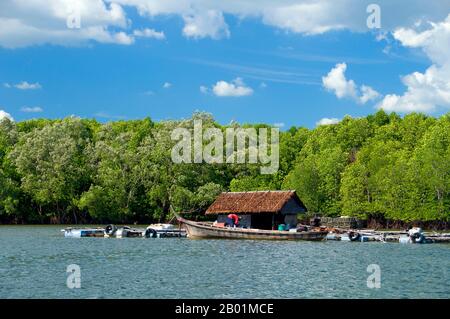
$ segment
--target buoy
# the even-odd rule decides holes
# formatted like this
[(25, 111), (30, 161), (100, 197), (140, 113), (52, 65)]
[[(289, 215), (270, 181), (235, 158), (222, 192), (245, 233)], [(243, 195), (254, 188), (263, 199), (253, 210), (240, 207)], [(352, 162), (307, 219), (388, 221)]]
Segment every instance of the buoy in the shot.
[(110, 224), (105, 227), (105, 232), (108, 236), (112, 236), (117, 230), (117, 227), (115, 225), (111, 224)]
[(350, 232), (348, 236), (349, 236), (350, 241), (358, 241), (360, 238), (360, 234), (357, 232)]
[(410, 236), (412, 243), (423, 243), (425, 239), (425, 238), (422, 233), (416, 233)]
[(145, 237), (148, 238), (155, 238), (157, 237), (157, 233), (156, 230), (155, 230), (151, 228), (147, 228), (145, 232)]

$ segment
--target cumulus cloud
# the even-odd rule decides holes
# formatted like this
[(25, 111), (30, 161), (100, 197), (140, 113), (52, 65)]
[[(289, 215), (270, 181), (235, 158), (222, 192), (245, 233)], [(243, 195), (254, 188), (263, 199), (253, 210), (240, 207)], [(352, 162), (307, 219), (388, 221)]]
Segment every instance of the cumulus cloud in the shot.
[(164, 32), (160, 31), (157, 31), (153, 29), (146, 28), (142, 30), (135, 30), (133, 31), (133, 35), (137, 37), (154, 38), (154, 39), (161, 40), (165, 39), (165, 35)]
[[(115, 2), (125, 5), (131, 5), (137, 7), (140, 14), (146, 16), (170, 15), (174, 14), (182, 16), (193, 16), (197, 13), (212, 11), (221, 16), (232, 15), (240, 19), (248, 18), (257, 19), (268, 25), (290, 32), (305, 34), (318, 34), (333, 30), (346, 29), (354, 31), (367, 31), (366, 19), (367, 15), (366, 8), (374, 0), (342, 0), (338, 1), (330, 0), (315, 1), (309, 0), (261, 0), (257, 1), (251, 0), (227, 1), (213, 0), (117, 0)], [(400, 26), (410, 25), (420, 19), (439, 20), (445, 17), (445, 12), (450, 5), (450, 0), (442, 0), (432, 5), (422, 0), (401, 0), (393, 2), (392, 0), (378, 0), (377, 4), (382, 8), (388, 8), (382, 11), (382, 27), (386, 30), (393, 30)], [(190, 22), (185, 20), (185, 27)]]
[(227, 38), (230, 36), (228, 26), (225, 22), (222, 12), (214, 10), (208, 10), (205, 12), (198, 12), (194, 14), (190, 15), (184, 15), (183, 18), (185, 22), (185, 25), (183, 29), (183, 34), (187, 37), (197, 38), (201, 38), (210, 37), (214, 39)]
[(113, 34), (112, 34), (106, 42), (114, 43), (124, 45), (129, 45), (134, 43), (134, 38), (124, 32), (118, 32)]
[(222, 97), (236, 97), (252, 95), (253, 93), (253, 89), (245, 85), (242, 79), (238, 77), (230, 82), (223, 81), (218, 81), (212, 88), (213, 93), (217, 96)]
[[(305, 0), (281, 0), (277, 1), (265, 0), (256, 1), (252, 0), (229, 1), (215, 0), (90, 0), (35, 0), (31, 1), (15, 0), (1, 0), (0, 5), (0, 46), (12, 48), (47, 43), (63, 45), (76, 45), (90, 41), (128, 45), (134, 42), (132, 38), (142, 36), (139, 29), (135, 34), (127, 34), (127, 30), (133, 22), (126, 14), (125, 8), (136, 9), (139, 15), (152, 21), (157, 16), (179, 16), (185, 21), (181, 32), (187, 37), (220, 39), (230, 37), (230, 31), (225, 17), (232, 16), (240, 20), (249, 18), (284, 31), (309, 35), (342, 29), (366, 32), (366, 8), (373, 0), (342, 0), (338, 1), (328, 0), (319, 1)], [(399, 27), (409, 26), (419, 20), (441, 21), (446, 15), (450, 6), (450, 0), (442, 0), (432, 5), (422, 0), (378, 0), (376, 3), (387, 10), (383, 10), (382, 28), (386, 31), (394, 30)], [(65, 25), (68, 17), (78, 12), (81, 24), (81, 29), (70, 29)]]
[[(263, 13), (263, 21), (267, 24), (298, 33), (313, 34), (319, 34), (331, 30), (343, 29), (348, 25), (339, 19), (339, 14), (343, 8), (330, 1), (315, 2), (309, 1), (299, 1), (289, 4), (281, 5), (265, 11)], [(333, 18), (331, 12), (337, 9)]]
[(0, 110), (0, 121), (1, 121), (6, 118), (10, 120), (10, 121), (14, 121), (14, 120), (11, 115), (3, 110)]
[[(399, 28), (393, 34), (394, 38), (406, 47), (417, 48), (421, 49), (427, 55), (433, 64), (426, 69), (424, 73), (418, 72), (414, 72), (402, 77), (402, 83), (406, 86), (406, 90), (402, 95), (392, 94), (387, 94), (384, 98), (377, 106), (387, 111), (408, 112), (418, 111), (421, 112), (429, 112), (434, 111), (438, 108), (445, 108), (450, 109), (450, 13), (444, 21), (437, 23), (429, 23), (429, 28), (421, 32), (411, 29)], [(420, 24), (415, 26), (420, 27)]]
[(359, 101), (363, 104), (367, 103), (369, 101), (374, 100), (380, 97), (380, 93), (379, 93), (373, 89), (369, 86), (363, 85), (362, 84), (360, 88), (361, 94), (359, 98)]
[(345, 72), (347, 68), (346, 63), (339, 63), (324, 77), (322, 77), (322, 83), (325, 88), (331, 91), (333, 91), (338, 98), (349, 97), (356, 98), (357, 95), (356, 90), (356, 86), (353, 80), (348, 81), (345, 76)]
[(317, 126), (326, 125), (330, 125), (337, 124), (341, 121), (337, 118), (323, 118), (317, 122), (316, 123)]
[(166, 89), (170, 88), (172, 85), (170, 82), (166, 82), (163, 84), (163, 88)]
[[(0, 2), (0, 46), (8, 48), (15, 48), (48, 43), (62, 45), (79, 45), (91, 40), (103, 43), (129, 44), (133, 43), (132, 38), (123, 31), (112, 31), (113, 28), (126, 28), (128, 23), (125, 12), (121, 5), (100, 0), (79, 0), (75, 1), (67, 0), (36, 0), (32, 1), (4, 0)], [(80, 24), (73, 27), (68, 23), (75, 17)]]
[(29, 113), (38, 113), (43, 112), (43, 109), (40, 107), (22, 107), (21, 110), (22, 112)]
[(340, 99), (343, 98), (350, 98), (354, 100), (359, 103), (364, 104), (371, 100), (378, 98), (380, 94), (369, 86), (365, 85), (358, 87), (353, 80), (347, 80), (345, 74), (347, 67), (346, 63), (338, 63), (330, 71), (326, 76), (322, 77), (322, 81), (323, 87), (332, 92)]

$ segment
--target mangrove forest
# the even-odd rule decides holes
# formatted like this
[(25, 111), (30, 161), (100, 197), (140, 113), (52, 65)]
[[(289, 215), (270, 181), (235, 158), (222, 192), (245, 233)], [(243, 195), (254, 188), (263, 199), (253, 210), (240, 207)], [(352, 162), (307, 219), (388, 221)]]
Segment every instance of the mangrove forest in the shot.
[(311, 214), (330, 216), (354, 216), (364, 219), (407, 223), (417, 221), (448, 225), (450, 218), (450, 113), (438, 118), (416, 113), (400, 116), (379, 111), (375, 114), (359, 118), (346, 117), (337, 124), (319, 126), (313, 129), (294, 126), (279, 133), (279, 168), (275, 174), (261, 174), (259, 164), (240, 164), (174, 163), (170, 156), (175, 142), (171, 139), (171, 132), (178, 127), (192, 128), (195, 119), (202, 119), (204, 128), (213, 127), (224, 130), (228, 127), (272, 127), (266, 124), (241, 124), (234, 122), (224, 126), (216, 122), (211, 114), (198, 112), (188, 119), (154, 122), (150, 118), (102, 123), (95, 120), (72, 117), (57, 120), (41, 119), (13, 122), (6, 118), (0, 121), (0, 223), (143, 223), (171, 219), (171, 209), (201, 215), (221, 191), (279, 190), (294, 189)]

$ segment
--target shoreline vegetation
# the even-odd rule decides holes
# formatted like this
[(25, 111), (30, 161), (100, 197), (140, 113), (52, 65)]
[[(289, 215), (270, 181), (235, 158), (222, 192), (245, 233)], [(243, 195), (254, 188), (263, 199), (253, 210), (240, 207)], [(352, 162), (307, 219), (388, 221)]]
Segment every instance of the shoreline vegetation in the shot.
[(368, 221), (368, 228), (404, 228), (413, 224), (428, 229), (450, 229), (450, 113), (437, 118), (415, 113), (402, 116), (378, 110), (375, 114), (360, 118), (345, 117), (339, 124), (317, 126), (313, 129), (294, 127), (280, 133), (280, 167), (276, 174), (260, 174), (260, 164), (176, 164), (172, 162), (171, 151), (176, 142), (171, 140), (171, 132), (178, 127), (193, 129), (193, 120), (202, 119), (204, 129), (214, 127), (224, 130), (228, 127), (257, 128), (272, 126), (265, 124), (239, 124), (219, 125), (209, 113), (195, 113), (187, 120), (154, 122), (150, 119), (111, 122), (103, 124), (93, 119), (68, 118), (55, 120), (39, 119), (15, 122), (6, 119), (0, 120), (0, 224), (104, 224), (108, 223), (139, 224), (167, 221), (173, 217), (169, 210), (189, 212), (194, 219), (203, 219), (202, 213), (222, 191), (281, 190), (294, 189), (310, 212), (326, 216), (354, 216)]

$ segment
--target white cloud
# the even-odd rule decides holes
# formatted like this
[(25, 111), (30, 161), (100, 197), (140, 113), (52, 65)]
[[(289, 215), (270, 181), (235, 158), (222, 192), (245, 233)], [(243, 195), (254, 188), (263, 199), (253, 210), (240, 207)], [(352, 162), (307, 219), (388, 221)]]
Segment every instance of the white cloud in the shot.
[(31, 90), (40, 89), (43, 87), (38, 83), (29, 83), (26, 81), (22, 81), (22, 82), (15, 85), (13, 86), (16, 88), (22, 90)]
[[(246, 18), (257, 19), (265, 24), (290, 32), (305, 34), (318, 34), (332, 30), (345, 29), (364, 32), (368, 31), (366, 23), (367, 14), (366, 9), (369, 4), (373, 3), (373, 0), (324, 0), (320, 1), (310, 0), (238, 0), (231, 1), (215, 0), (115, 0), (115, 2), (125, 5), (131, 5), (137, 7), (139, 13), (143, 16), (154, 17), (160, 15), (194, 16), (198, 13), (214, 11), (224, 16), (232, 15), (241, 20)], [(435, 20), (443, 19), (450, 5), (450, 0), (440, 0), (432, 5), (422, 0), (377, 0), (377, 4), (382, 8), (382, 28), (387, 31), (392, 30), (400, 26), (410, 25), (420, 19)]]
[(214, 85), (212, 89), (213, 93), (217, 96), (224, 97), (236, 97), (252, 95), (253, 93), (253, 89), (245, 85), (242, 79), (238, 77), (230, 82), (223, 81), (219, 81)]
[(130, 36), (124, 32), (118, 32), (116, 33), (111, 35), (112, 43), (114, 43), (124, 45), (129, 45), (134, 43), (134, 38), (131, 36)]
[[(297, 33), (314, 34), (319, 34), (331, 30), (344, 29), (348, 25), (339, 20), (339, 15), (342, 8), (330, 1), (315, 2), (309, 1), (297, 1), (297, 3), (285, 4), (286, 5), (280, 4), (279, 6), (263, 11), (263, 21), (267, 24), (271, 25)], [(336, 9), (334, 17), (330, 13)]]
[(347, 67), (346, 63), (338, 63), (330, 71), (326, 76), (322, 77), (322, 83), (324, 87), (328, 90), (333, 92), (339, 99), (344, 98), (350, 98), (354, 100), (359, 103), (364, 104), (371, 100), (378, 98), (380, 94), (370, 87), (366, 85), (362, 85), (359, 89), (353, 80), (347, 80), (345, 74)]
[(393, 33), (394, 38), (407, 47), (422, 49), (432, 62), (432, 65), (422, 73), (417, 71), (402, 77), (402, 82), (407, 88), (405, 92), (401, 95), (393, 94), (387, 94), (384, 98), (377, 106), (387, 111), (408, 112), (418, 111), (421, 112), (431, 112), (440, 107), (450, 109), (450, 13), (444, 21), (437, 23), (429, 23), (429, 29), (421, 32), (411, 29), (400, 28)]
[[(212, 0), (45, 0), (1, 0), (0, 5), (0, 46), (14, 48), (48, 43), (69, 46), (86, 44), (91, 41), (128, 45), (133, 43), (133, 35), (126, 32), (133, 22), (123, 8), (136, 9), (139, 15), (152, 21), (159, 16), (167, 17), (178, 16), (184, 20), (183, 33), (186, 37), (201, 38), (209, 37), (215, 39), (226, 38), (231, 35), (226, 20), (226, 16), (232, 16), (236, 19), (252, 19), (288, 32), (304, 34), (319, 34), (333, 30), (348, 29), (346, 30), (368, 32), (366, 24), (366, 8), (373, 0), (342, 0), (338, 1), (326, 0), (321, 1), (305, 0), (246, 0), (234, 1)], [(450, 0), (441, 0), (431, 5), (428, 1), (418, 0), (404, 0), (400, 1), (378, 0), (377, 4), (382, 8), (382, 23), (383, 31), (389, 31), (398, 28), (412, 25), (419, 20), (426, 21), (439, 21), (445, 18), (450, 6)], [(80, 15), (81, 29), (69, 29), (66, 25), (67, 18), (78, 11)]]
[(0, 110), (0, 121), (1, 121), (6, 118), (10, 120), (10, 121), (14, 121), (14, 120), (11, 115), (3, 110)]
[(332, 125), (337, 124), (341, 121), (339, 119), (335, 118), (323, 118), (317, 122), (316, 123), (317, 126), (326, 125)]
[(225, 22), (222, 12), (215, 10), (206, 10), (208, 11), (203, 11), (192, 14), (184, 15), (183, 17), (185, 25), (183, 29), (183, 34), (187, 37), (197, 38), (201, 38), (210, 37), (214, 39), (227, 38), (230, 36), (228, 26)]
[(4, 87), (7, 88), (14, 88), (12, 87), (22, 90), (31, 90), (40, 89), (43, 87), (38, 82), (34, 83), (30, 83), (26, 81), (23, 81), (17, 84), (3, 83)]
[(376, 36), (376, 40), (379, 41), (383, 41), (383, 40), (387, 41), (389, 40), (388, 35), (389, 34), (385, 31), (380, 31)]
[(133, 35), (137, 37), (141, 37), (152, 38), (156, 39), (161, 40), (165, 39), (165, 35), (164, 32), (160, 31), (157, 31), (153, 29), (145, 28), (147, 29), (139, 30), (135, 30), (133, 31)]
[[(69, 0), (35, 0), (31, 1), (11, 0), (1, 0), (0, 5), (0, 46), (8, 48), (15, 48), (48, 43), (69, 46), (76, 46), (92, 40), (103, 43), (129, 44), (133, 43), (132, 38), (122, 31), (112, 31), (113, 28), (126, 28), (129, 22), (121, 5), (100, 0), (79, 0), (75, 1)], [(68, 21), (74, 16), (79, 17), (80, 28), (68, 28)]]
[(170, 82), (166, 82), (163, 84), (163, 88), (166, 89), (170, 88), (172, 85)]
[(380, 97), (380, 93), (379, 93), (370, 87), (370, 86), (363, 85), (360, 87), (361, 95), (359, 98), (360, 102), (363, 104), (367, 103), (369, 101), (374, 100)]
[(101, 43), (107, 43), (127, 45), (134, 43), (132, 38), (123, 32), (109, 32), (105, 26), (97, 26), (85, 27), (76, 30), (66, 29), (58, 29), (42, 30), (33, 26), (25, 25), (22, 21), (14, 19), (6, 19), (0, 18), (0, 26), (4, 26), (0, 30), (0, 45), (7, 48), (18, 48), (33, 45), (40, 45), (48, 43), (66, 46), (77, 46), (85, 44), (92, 40)]
[(22, 107), (21, 110), (22, 112), (31, 113), (38, 113), (43, 112), (43, 109), (40, 107)]
[(347, 67), (346, 63), (339, 63), (324, 77), (322, 77), (322, 82), (324, 87), (329, 90), (334, 92), (337, 97), (341, 98), (347, 97), (356, 98), (357, 95), (355, 82), (351, 80), (347, 81), (345, 74)]

